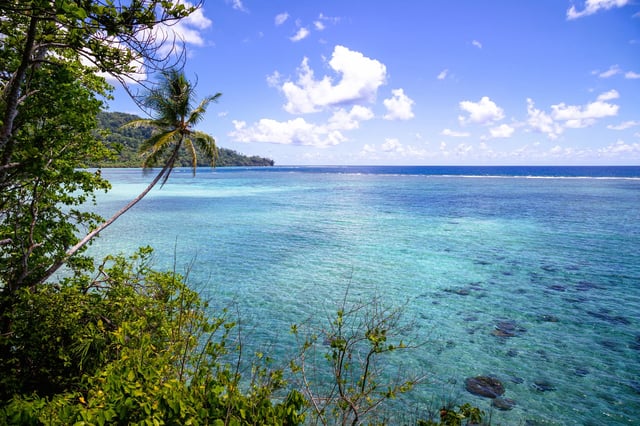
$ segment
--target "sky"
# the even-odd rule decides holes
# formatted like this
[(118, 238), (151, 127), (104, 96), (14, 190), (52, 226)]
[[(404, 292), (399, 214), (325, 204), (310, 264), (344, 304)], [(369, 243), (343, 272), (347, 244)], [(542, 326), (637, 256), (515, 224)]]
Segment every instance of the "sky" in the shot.
[[(640, 165), (640, 1), (636, 0), (386, 0), (335, 0), (313, 1), (287, 0), (205, 0), (200, 10), (171, 28), (183, 39), (186, 56), (185, 75), (197, 84), (196, 92), (199, 98), (221, 92), (220, 101), (209, 106), (205, 119), (197, 128), (215, 137), (218, 146), (273, 159), (277, 165)], [(143, 115), (121, 88), (116, 88), (108, 110)]]

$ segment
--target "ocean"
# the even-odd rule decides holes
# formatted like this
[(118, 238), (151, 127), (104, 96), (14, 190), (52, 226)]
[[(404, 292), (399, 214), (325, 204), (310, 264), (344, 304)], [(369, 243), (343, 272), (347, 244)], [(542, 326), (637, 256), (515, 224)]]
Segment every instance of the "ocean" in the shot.
[[(189, 282), (216, 306), (235, 305), (250, 347), (264, 347), (284, 366), (294, 352), (290, 326), (301, 322), (324, 325), (346, 297), (365, 306), (375, 298), (390, 307), (401, 307), (413, 340), (422, 344), (397, 358), (395, 368), (427, 374), (425, 383), (413, 390), (405, 404), (418, 415), (448, 402), (470, 402), (490, 414), (493, 425), (640, 425), (640, 167), (345, 167), (200, 168), (194, 178), (189, 169), (176, 169), (163, 189), (158, 187), (103, 233), (90, 249), (90, 254), (130, 253), (143, 244), (154, 246), (156, 267), (189, 270)], [(105, 218), (138, 194), (153, 177), (135, 169), (107, 169), (102, 172), (114, 185), (107, 195), (99, 195), (97, 209)], [(515, 407), (504, 411), (491, 407), (491, 401), (465, 391), (465, 379), (481, 375), (499, 378)]]

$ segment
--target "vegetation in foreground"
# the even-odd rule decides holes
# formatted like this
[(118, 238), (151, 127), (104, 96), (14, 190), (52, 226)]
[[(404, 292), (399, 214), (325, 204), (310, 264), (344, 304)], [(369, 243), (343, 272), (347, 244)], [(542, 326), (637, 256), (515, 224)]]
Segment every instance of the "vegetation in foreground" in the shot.
[[(108, 221), (82, 208), (110, 184), (98, 173), (86, 169), (113, 154), (96, 131), (103, 98), (109, 96), (111, 88), (97, 72), (107, 72), (126, 85), (136, 63), (144, 62), (148, 73), (167, 76), (149, 90), (146, 107), (156, 113), (151, 121), (159, 128), (146, 142), (148, 164), (161, 168), (153, 184), (167, 178), (185, 147), (194, 167), (198, 148), (207, 157), (215, 157), (215, 141), (190, 127), (202, 113), (202, 105), (191, 107), (190, 85), (171, 58), (158, 50), (165, 40), (158, 40), (153, 27), (178, 21), (197, 9), (185, 3), (160, 0), (128, 1), (20, 0), (0, 3), (0, 205), (0, 424), (215, 424), (381, 424), (392, 417), (384, 415), (383, 405), (418, 385), (421, 377), (388, 378), (384, 370), (390, 353), (411, 349), (397, 332), (398, 312), (343, 303), (330, 323), (316, 332), (297, 325), (292, 330), (298, 340), (297, 355), (286, 370), (274, 367), (270, 358), (262, 354), (245, 355), (232, 318), (224, 308), (208, 306), (176, 271), (155, 271), (150, 264), (151, 249), (144, 248), (129, 258), (117, 255), (98, 262), (84, 253), (87, 245), (129, 206)], [(428, 416), (418, 424), (445, 424), (478, 423), (482, 413), (467, 405)], [(314, 385), (307, 373), (313, 368), (325, 368), (328, 380)], [(66, 278), (50, 278), (63, 266)], [(163, 84), (178, 82), (166, 93)]]

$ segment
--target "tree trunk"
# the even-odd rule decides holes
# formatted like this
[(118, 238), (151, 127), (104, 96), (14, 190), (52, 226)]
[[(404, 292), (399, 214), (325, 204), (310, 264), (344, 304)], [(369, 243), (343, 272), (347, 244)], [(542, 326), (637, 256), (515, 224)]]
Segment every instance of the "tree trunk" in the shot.
[(5, 166), (10, 162), (12, 151), (11, 141), (13, 134), (13, 125), (18, 112), (18, 106), (20, 95), (20, 89), (25, 79), (27, 71), (31, 61), (31, 56), (35, 40), (37, 30), (38, 18), (33, 15), (30, 19), (30, 23), (28, 31), (26, 35), (25, 46), (22, 55), (21, 61), (15, 73), (8, 82), (2, 95), (5, 103), (5, 110), (3, 111), (2, 124), (0, 128), (0, 151), (2, 154), (1, 165)]
[(67, 250), (64, 256), (48, 269), (38, 281), (32, 285), (36, 286), (43, 283), (48, 279), (74, 255), (82, 248), (90, 242), (94, 237), (105, 229), (146, 196), (151, 190), (160, 180), (164, 176), (172, 169), (176, 159), (177, 159), (181, 143), (177, 143), (171, 157), (165, 164), (162, 169), (149, 185), (134, 199), (117, 212), (109, 219), (88, 234), (76, 244)]

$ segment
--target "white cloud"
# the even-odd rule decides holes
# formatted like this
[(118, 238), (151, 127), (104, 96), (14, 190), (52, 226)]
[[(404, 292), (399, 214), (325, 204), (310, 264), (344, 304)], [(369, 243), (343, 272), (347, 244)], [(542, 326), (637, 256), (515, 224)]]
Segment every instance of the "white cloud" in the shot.
[(277, 87), (280, 85), (281, 77), (280, 73), (278, 71), (274, 71), (272, 74), (267, 76), (266, 80), (269, 87)]
[(383, 118), (387, 120), (408, 120), (414, 117), (414, 113), (412, 111), (413, 100), (406, 95), (404, 93), (403, 89), (396, 89), (392, 91), (393, 97), (384, 100), (383, 102), (388, 112)]
[(485, 95), (479, 102), (463, 101), (458, 104), (462, 110), (470, 114), (467, 118), (460, 116), (459, 119), (462, 124), (475, 123), (486, 125), (492, 124), (493, 122), (498, 121), (504, 118), (504, 113), (503, 109), (499, 107)]
[(323, 31), (325, 28), (325, 26), (323, 22), (319, 21), (314, 21), (314, 26), (317, 31)]
[(586, 16), (591, 15), (601, 10), (607, 10), (616, 7), (622, 7), (628, 4), (630, 0), (587, 0), (585, 6), (585, 7), (582, 11), (578, 11), (575, 6), (573, 6), (567, 10), (567, 19), (571, 20)]
[(555, 123), (553, 118), (545, 112), (535, 108), (534, 103), (532, 99), (527, 99), (527, 109), (528, 115), (527, 124), (534, 130), (546, 134), (551, 140), (556, 139), (562, 133), (563, 129), (559, 124)]
[(632, 157), (636, 158), (640, 158), (640, 143), (633, 143), (629, 144), (619, 139), (617, 142), (609, 145), (605, 147), (598, 150), (598, 153), (603, 156), (610, 157), (616, 157), (623, 156), (626, 158)]
[(239, 142), (263, 142), (292, 145), (303, 145), (319, 147), (334, 146), (349, 140), (342, 132), (359, 128), (360, 122), (372, 119), (374, 115), (370, 109), (356, 104), (348, 111), (341, 108), (335, 111), (324, 126), (310, 123), (300, 117), (286, 121), (279, 121), (271, 119), (262, 119), (251, 126), (247, 126), (246, 122), (233, 120), (235, 130), (229, 133), (230, 137)]
[(291, 41), (296, 42), (305, 39), (310, 33), (310, 31), (305, 27), (301, 27), (296, 33), (296, 34), (291, 37), (290, 38)]
[(324, 147), (337, 145), (348, 140), (339, 130), (335, 130), (330, 129), (326, 126), (319, 126), (308, 122), (302, 118), (299, 117), (292, 120), (281, 122), (271, 119), (262, 119), (257, 123), (249, 127), (243, 121), (232, 120), (235, 130), (228, 133), (235, 141), (244, 142), (264, 142), (289, 145), (304, 145), (318, 147)]
[(478, 41), (478, 40), (474, 40), (470, 43), (472, 43), (472, 45), (480, 49), (483, 47), (481, 42)]
[(452, 129), (445, 128), (440, 134), (444, 136), (457, 137), (469, 137), (471, 133), (465, 132), (459, 132), (451, 130)]
[(289, 16), (290, 15), (286, 12), (284, 12), (277, 15), (276, 16), (274, 21), (276, 26), (280, 26), (281, 25), (288, 20)]
[(360, 154), (362, 156), (368, 156), (377, 152), (375, 146), (367, 144), (365, 144)]
[(493, 138), (507, 138), (512, 136), (515, 130), (512, 126), (505, 124), (500, 125), (500, 126), (493, 128), (490, 129), (490, 137)]
[(233, 9), (237, 10), (247, 13), (250, 11), (243, 5), (242, 0), (227, 0), (227, 3), (231, 3)]
[(537, 131), (545, 134), (551, 139), (557, 139), (562, 132), (567, 128), (583, 128), (593, 125), (597, 120), (602, 118), (616, 116), (620, 106), (607, 101), (619, 98), (619, 93), (615, 90), (610, 90), (599, 95), (595, 101), (584, 105), (568, 105), (563, 103), (552, 105), (550, 114), (535, 108), (532, 100), (527, 98), (527, 109), (528, 115), (527, 124), (531, 130)]
[(359, 128), (359, 122), (372, 119), (374, 116), (373, 112), (368, 108), (358, 105), (354, 105), (350, 111), (340, 108), (334, 113), (328, 121), (328, 127), (333, 130), (351, 130)]
[(469, 137), (471, 133), (467, 132), (462, 132), (454, 131), (450, 129), (446, 128), (441, 133), (441, 135), (453, 137)]
[(614, 89), (603, 93), (598, 96), (597, 101), (598, 101), (602, 102), (619, 98), (619, 93)]
[[(174, 49), (179, 54), (182, 48), (180, 42), (187, 44), (198, 46), (204, 46), (205, 42), (200, 31), (207, 29), (212, 25), (212, 21), (204, 15), (204, 10), (201, 6), (188, 16), (178, 21), (167, 24), (163, 24), (153, 27), (153, 38), (158, 42), (160, 55), (170, 55)], [(184, 1), (180, 1), (187, 7), (192, 7), (191, 3)], [(172, 43), (175, 40), (180, 43)], [(143, 37), (146, 37), (147, 32)]]
[(448, 73), (448, 69), (445, 69), (439, 73), (437, 77), (438, 80), (443, 80), (447, 77)]
[[(169, 24), (164, 23), (154, 26), (150, 31), (149, 29), (141, 31), (140, 40), (154, 40), (160, 57), (167, 57), (183, 54), (183, 45), (204, 46), (206, 43), (202, 35), (202, 31), (208, 28), (212, 25), (212, 21), (204, 15), (204, 8), (200, 7), (188, 16), (176, 22)], [(147, 69), (142, 58), (134, 58), (129, 65), (133, 71), (123, 78), (124, 84), (136, 84), (148, 78)], [(105, 41), (112, 47), (126, 49), (116, 38), (112, 38)], [(115, 79), (111, 74), (97, 72), (97, 74), (105, 78), (109, 81), (115, 81)], [(193, 7), (191, 3), (181, 0), (173, 0), (177, 3), (183, 4), (186, 7)], [(84, 57), (83, 62), (90, 66), (89, 60)]]
[(404, 151), (402, 144), (400, 143), (398, 139), (394, 138), (387, 138), (381, 147), (384, 152), (398, 152), (400, 153)]
[(580, 128), (589, 126), (594, 124), (597, 119), (617, 115), (619, 109), (618, 105), (612, 104), (605, 101), (620, 97), (617, 91), (613, 90), (599, 95), (596, 101), (583, 106), (569, 105), (562, 103), (551, 106), (553, 119), (557, 121), (565, 121), (564, 126), (571, 128)]
[(326, 16), (322, 13), (320, 13), (318, 17), (318, 21), (328, 22), (331, 24), (336, 25), (339, 21), (340, 23), (341, 18), (337, 17), (334, 17)]
[(386, 69), (385, 65), (376, 60), (365, 57), (362, 53), (350, 50), (342, 46), (335, 46), (329, 65), (335, 72), (341, 75), (341, 79), (335, 85), (331, 77), (325, 76), (319, 80), (315, 80), (313, 72), (308, 64), (308, 58), (304, 58), (298, 72), (298, 79), (296, 83), (289, 81), (284, 83), (281, 88), (287, 99), (285, 110), (292, 114), (316, 112), (326, 107), (359, 102), (371, 102), (375, 99), (378, 88), (386, 81)]
[(609, 78), (613, 76), (621, 73), (622, 71), (618, 65), (612, 65), (608, 70), (600, 73), (597, 75), (601, 78)]
[[(428, 156), (428, 152), (424, 149), (416, 147), (412, 145), (407, 145), (403, 144), (396, 138), (386, 138), (384, 143), (381, 145), (380, 150), (386, 154), (392, 157), (399, 157), (415, 159), (425, 158)], [(369, 149), (373, 148), (375, 151), (375, 147), (369, 147)]]
[(640, 121), (626, 121), (616, 125), (608, 125), (607, 127), (608, 129), (617, 130), (625, 130), (632, 127), (639, 126), (640, 126)]
[(625, 73), (625, 78), (628, 79), (640, 79), (640, 73), (638, 73), (631, 71), (629, 71)]

